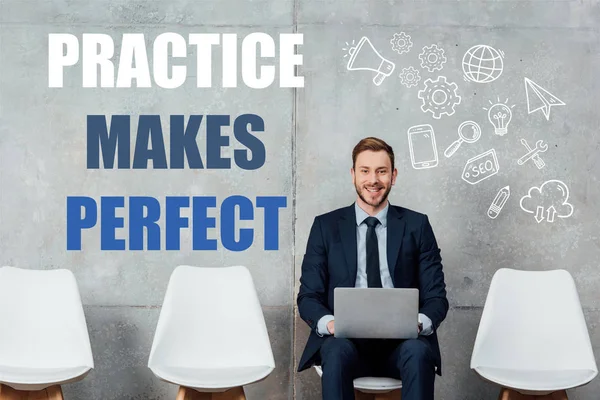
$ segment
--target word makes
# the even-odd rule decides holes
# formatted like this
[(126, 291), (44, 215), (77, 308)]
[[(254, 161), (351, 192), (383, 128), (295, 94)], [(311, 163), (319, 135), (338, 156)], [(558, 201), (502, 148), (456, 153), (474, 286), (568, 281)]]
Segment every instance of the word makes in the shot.
[[(237, 34), (189, 34), (187, 44), (184, 37), (176, 33), (169, 32), (158, 35), (153, 42), (152, 58), (149, 62), (144, 33), (127, 33), (122, 35), (116, 75), (115, 66), (112, 60), (115, 55), (115, 44), (112, 37), (106, 34), (86, 33), (82, 35), (81, 47), (77, 36), (65, 33), (49, 34), (49, 52), (48, 56), (49, 88), (63, 88), (64, 68), (74, 66), (81, 62), (82, 82), (84, 88), (93, 88), (98, 86), (98, 75), (100, 78), (100, 87), (109, 88), (152, 87), (152, 77), (155, 84), (162, 88), (171, 89), (179, 87), (184, 84), (188, 76), (196, 75), (196, 84), (198, 88), (207, 88), (212, 86), (212, 71), (217, 69), (213, 67), (212, 46), (221, 45), (222, 86), (233, 88), (237, 87), (238, 73), (238, 51)], [(243, 38), (241, 49), (242, 80), (249, 88), (260, 89), (272, 86), (276, 76), (276, 65), (262, 65), (257, 73), (257, 51), (261, 58), (274, 58), (276, 46), (272, 37), (265, 33), (254, 32)], [(282, 33), (279, 37), (279, 87), (304, 87), (304, 77), (295, 76), (295, 65), (302, 65), (302, 54), (295, 54), (295, 45), (303, 44), (303, 34)], [(196, 71), (189, 74), (187, 65), (170, 65), (170, 60), (188, 58), (188, 52), (196, 54)], [(192, 51), (187, 46), (195, 46)]]
[[(170, 115), (170, 169), (184, 169), (184, 158), (186, 158), (191, 169), (231, 169), (231, 160), (221, 156), (221, 148), (229, 146), (229, 137), (221, 135), (221, 128), (230, 125), (230, 115), (207, 115), (205, 119), (207, 156), (205, 166), (201, 158), (197, 142), (197, 135), (203, 119), (203, 115), (191, 115), (186, 125), (183, 115)], [(130, 152), (130, 115), (118, 115), (112, 116), (109, 129), (104, 115), (87, 115), (87, 169), (98, 169), (100, 165), (100, 151), (101, 149), (105, 169), (113, 169), (115, 154), (118, 154), (118, 169), (131, 169)], [(168, 165), (160, 115), (141, 115), (139, 118), (133, 158), (133, 169), (148, 169), (148, 161), (152, 160), (154, 169), (168, 169)], [(265, 163), (266, 153), (264, 144), (248, 130), (248, 126), (253, 131), (264, 131), (264, 121), (260, 116), (252, 114), (244, 114), (237, 117), (234, 122), (233, 131), (236, 140), (253, 152), (250, 159), (247, 149), (237, 149), (233, 151), (235, 164), (242, 169), (251, 170), (258, 169)]]
[[(161, 207), (158, 200), (152, 197), (129, 197), (129, 250), (144, 250), (144, 229), (147, 233), (146, 250), (161, 250), (161, 229), (158, 222), (161, 217)], [(254, 221), (254, 206), (251, 200), (243, 196), (236, 195), (226, 198), (222, 203), (220, 209), (220, 236), (222, 244), (226, 249), (233, 251), (244, 251), (252, 245), (255, 231), (251, 228), (236, 228), (236, 208), (239, 209), (239, 219), (243, 221)], [(82, 231), (94, 228), (98, 221), (98, 204), (92, 197), (67, 197), (67, 250), (81, 250)], [(208, 229), (216, 227), (216, 218), (207, 215), (209, 209), (216, 207), (216, 197), (196, 196), (192, 198), (191, 225), (193, 250), (217, 250), (217, 239), (208, 239)], [(126, 240), (116, 238), (116, 230), (124, 227), (124, 218), (116, 215), (117, 208), (124, 208), (125, 197), (100, 197), (100, 238), (101, 250), (126, 250)], [(166, 197), (166, 207), (164, 223), (166, 250), (180, 250), (180, 229), (190, 227), (189, 219), (181, 215), (181, 210), (190, 206), (190, 197)], [(256, 208), (264, 208), (264, 250), (278, 250), (279, 209), (287, 206), (287, 197), (256, 197)], [(236, 233), (240, 239), (236, 241)]]

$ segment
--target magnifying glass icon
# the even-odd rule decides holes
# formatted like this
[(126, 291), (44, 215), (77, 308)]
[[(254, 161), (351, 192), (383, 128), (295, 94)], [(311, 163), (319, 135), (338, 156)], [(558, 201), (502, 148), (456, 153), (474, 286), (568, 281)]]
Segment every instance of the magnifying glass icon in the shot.
[(448, 158), (452, 156), (460, 146), (463, 142), (470, 143), (474, 143), (480, 138), (481, 134), (481, 128), (476, 122), (472, 121), (465, 121), (460, 125), (458, 129), (459, 139), (454, 142), (445, 150), (444, 155)]

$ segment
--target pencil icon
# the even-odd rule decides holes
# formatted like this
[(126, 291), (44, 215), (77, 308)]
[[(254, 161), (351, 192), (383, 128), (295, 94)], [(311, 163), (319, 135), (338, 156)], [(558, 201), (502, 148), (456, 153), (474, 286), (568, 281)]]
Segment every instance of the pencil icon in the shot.
[(499, 190), (493, 201), (490, 206), (487, 213), (488, 217), (494, 219), (498, 216), (508, 199), (510, 195), (510, 191), (509, 186), (505, 186)]

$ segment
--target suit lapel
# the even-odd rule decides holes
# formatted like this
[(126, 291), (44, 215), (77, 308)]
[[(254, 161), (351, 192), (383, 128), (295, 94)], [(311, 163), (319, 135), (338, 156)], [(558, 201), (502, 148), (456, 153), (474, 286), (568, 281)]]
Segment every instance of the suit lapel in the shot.
[(338, 226), (346, 260), (346, 262), (350, 277), (354, 279), (351, 281), (355, 283), (357, 271), (357, 254), (356, 231), (356, 216), (354, 208), (354, 205), (348, 207), (347, 211), (344, 214), (338, 221)]
[(395, 270), (401, 246), (405, 228), (405, 223), (402, 218), (402, 213), (390, 204), (388, 211), (387, 224), (387, 256), (390, 275), (395, 287)]

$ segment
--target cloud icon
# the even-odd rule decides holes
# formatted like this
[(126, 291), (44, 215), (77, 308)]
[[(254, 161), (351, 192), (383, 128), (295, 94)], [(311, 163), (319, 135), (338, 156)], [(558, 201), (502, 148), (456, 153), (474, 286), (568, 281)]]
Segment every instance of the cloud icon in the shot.
[(520, 201), (520, 207), (528, 213), (535, 214), (535, 220), (539, 223), (545, 219), (549, 222), (554, 222), (555, 217), (564, 218), (570, 217), (573, 212), (573, 206), (568, 202), (569, 192), (568, 188), (562, 181), (556, 180), (550, 180), (545, 182), (539, 187), (533, 187), (529, 190), (527, 195), (522, 197)]

